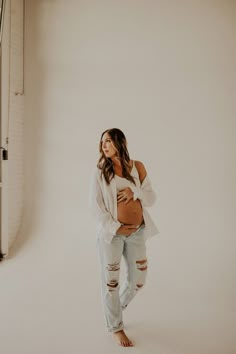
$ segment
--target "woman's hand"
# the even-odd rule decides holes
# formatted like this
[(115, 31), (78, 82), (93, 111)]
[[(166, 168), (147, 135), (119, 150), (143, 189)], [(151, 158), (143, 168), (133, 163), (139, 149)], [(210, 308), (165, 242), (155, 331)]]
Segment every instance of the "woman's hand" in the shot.
[(124, 201), (124, 204), (127, 204), (132, 198), (133, 200), (133, 195), (134, 195), (133, 191), (128, 187), (122, 190), (117, 193), (117, 201), (118, 203), (122, 201)]
[(139, 226), (137, 225), (130, 224), (126, 224), (121, 226), (120, 226), (118, 230), (117, 229), (116, 234), (121, 234), (126, 236), (130, 236), (132, 233), (136, 231)]

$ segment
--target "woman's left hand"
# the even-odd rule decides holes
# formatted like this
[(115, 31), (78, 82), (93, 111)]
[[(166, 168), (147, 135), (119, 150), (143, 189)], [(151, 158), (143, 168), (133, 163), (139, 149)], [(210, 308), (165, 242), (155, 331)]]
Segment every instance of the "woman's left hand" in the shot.
[(124, 201), (124, 204), (127, 204), (132, 198), (133, 200), (133, 195), (134, 195), (133, 191), (128, 187), (122, 190), (117, 193), (117, 201), (118, 203), (122, 201)]

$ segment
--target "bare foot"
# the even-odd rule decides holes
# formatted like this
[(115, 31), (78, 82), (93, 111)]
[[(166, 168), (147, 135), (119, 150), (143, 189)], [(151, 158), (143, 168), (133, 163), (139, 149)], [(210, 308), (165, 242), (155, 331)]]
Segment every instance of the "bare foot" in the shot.
[(119, 345), (127, 347), (128, 346), (134, 346), (134, 345), (131, 340), (127, 337), (124, 331), (125, 330), (121, 330), (117, 332), (114, 332), (113, 334), (114, 338), (115, 338)]

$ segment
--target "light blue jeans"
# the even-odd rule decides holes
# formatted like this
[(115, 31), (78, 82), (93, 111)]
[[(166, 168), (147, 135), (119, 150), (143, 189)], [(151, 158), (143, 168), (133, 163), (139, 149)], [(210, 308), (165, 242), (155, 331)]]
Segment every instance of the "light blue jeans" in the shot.
[[(136, 231), (129, 236), (118, 234), (114, 235), (111, 243), (110, 244), (101, 238), (97, 238), (96, 242), (96, 246), (101, 272), (101, 294), (106, 327), (108, 332), (116, 332), (124, 328), (124, 325), (122, 315), (122, 310), (124, 310), (136, 294), (139, 289), (142, 288), (145, 283), (147, 268), (146, 247), (143, 235), (143, 230), (146, 224), (142, 224), (137, 231)], [(122, 254), (124, 258), (126, 269), (126, 277), (121, 287), (119, 286), (120, 265)]]

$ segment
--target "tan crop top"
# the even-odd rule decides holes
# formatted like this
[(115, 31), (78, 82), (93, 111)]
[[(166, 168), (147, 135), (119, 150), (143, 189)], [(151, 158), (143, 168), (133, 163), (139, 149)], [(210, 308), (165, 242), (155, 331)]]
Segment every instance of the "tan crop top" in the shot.
[[(129, 180), (124, 177), (121, 177), (115, 174), (116, 188), (117, 191), (119, 191), (128, 187), (134, 186), (134, 184)], [(133, 176), (134, 168), (135, 167), (134, 160), (133, 161), (133, 166), (131, 171), (131, 175)]]
[(133, 183), (125, 178), (123, 177), (121, 177), (117, 175), (115, 175), (116, 184), (116, 188), (118, 192), (119, 191), (131, 186), (132, 184), (133, 186)]

